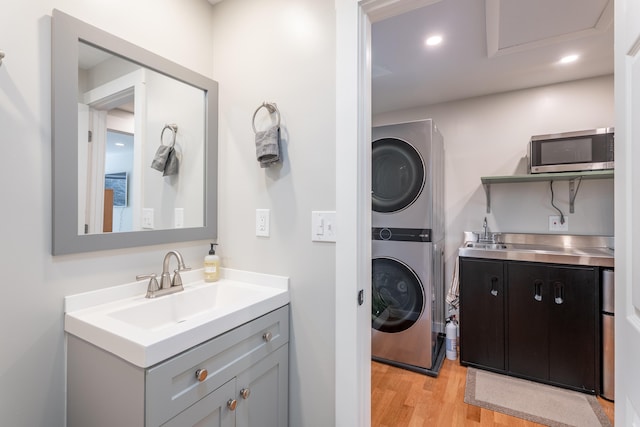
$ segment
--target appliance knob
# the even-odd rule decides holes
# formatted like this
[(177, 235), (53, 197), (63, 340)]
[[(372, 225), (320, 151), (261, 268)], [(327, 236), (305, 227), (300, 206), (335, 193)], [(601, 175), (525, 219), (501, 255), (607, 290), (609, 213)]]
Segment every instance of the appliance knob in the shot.
[(379, 234), (381, 239), (384, 240), (388, 240), (390, 239), (392, 235), (391, 230), (387, 228), (384, 228), (380, 230)]
[(235, 399), (229, 399), (227, 403), (227, 407), (232, 411), (234, 411), (236, 408), (237, 404), (237, 400)]
[(203, 382), (207, 377), (208, 375), (208, 371), (205, 369), (198, 369), (195, 374), (195, 375), (199, 382)]
[(250, 389), (248, 388), (242, 388), (240, 392), (240, 394), (243, 398), (244, 399), (248, 399), (248, 398), (250, 395)]

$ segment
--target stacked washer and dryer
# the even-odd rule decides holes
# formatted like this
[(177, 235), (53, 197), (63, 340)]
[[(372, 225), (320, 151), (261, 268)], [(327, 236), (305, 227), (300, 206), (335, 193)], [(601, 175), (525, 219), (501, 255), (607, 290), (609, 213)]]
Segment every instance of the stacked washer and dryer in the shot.
[(443, 139), (432, 119), (377, 127), (372, 130), (372, 358), (378, 361), (434, 376), (438, 374), (444, 356), (443, 335), (445, 329), (444, 294), (444, 153)]

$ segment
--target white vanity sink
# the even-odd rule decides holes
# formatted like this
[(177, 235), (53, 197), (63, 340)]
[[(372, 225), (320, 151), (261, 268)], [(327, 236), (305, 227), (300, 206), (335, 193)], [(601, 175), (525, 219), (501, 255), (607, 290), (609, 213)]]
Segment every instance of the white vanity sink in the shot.
[(222, 278), (218, 282), (206, 283), (202, 280), (202, 270), (183, 273), (184, 291), (151, 299), (145, 298), (147, 281), (139, 282), (66, 297), (65, 302), (65, 331), (108, 351), (139, 367), (148, 367), (287, 304), (289, 300), (287, 277), (258, 274), (223, 268)]

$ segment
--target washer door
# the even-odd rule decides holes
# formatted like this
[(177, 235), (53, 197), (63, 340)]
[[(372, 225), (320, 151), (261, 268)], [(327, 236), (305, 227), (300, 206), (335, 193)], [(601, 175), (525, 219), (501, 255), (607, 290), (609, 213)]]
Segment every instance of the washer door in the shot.
[(425, 169), (421, 156), (415, 148), (406, 142), (395, 138), (385, 138), (373, 142), (372, 147), (372, 207), (375, 212), (387, 213), (399, 211), (411, 205), (421, 193), (425, 180)]
[(407, 329), (417, 322), (422, 312), (424, 303), (424, 289), (417, 275), (411, 268), (397, 260), (389, 258), (373, 258), (372, 263), (372, 327), (380, 332), (397, 333)]

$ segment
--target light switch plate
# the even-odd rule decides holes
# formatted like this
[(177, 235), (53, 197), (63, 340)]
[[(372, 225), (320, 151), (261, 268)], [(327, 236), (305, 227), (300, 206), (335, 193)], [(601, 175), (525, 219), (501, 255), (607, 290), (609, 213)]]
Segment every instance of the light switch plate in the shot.
[(561, 217), (557, 215), (550, 215), (549, 218), (549, 231), (567, 231), (569, 230), (568, 225), (568, 217), (564, 215), (564, 223), (561, 223)]
[(174, 211), (174, 228), (183, 228), (184, 226), (184, 208), (175, 208)]
[(141, 227), (144, 229), (153, 229), (154, 227), (154, 209), (152, 208), (143, 208), (142, 211), (142, 222)]
[(255, 223), (256, 231), (256, 236), (265, 237), (269, 237), (270, 233), (270, 209), (256, 209), (256, 225)]
[(312, 235), (311, 237), (312, 241), (329, 242), (336, 242), (336, 235), (337, 231), (336, 226), (336, 211), (312, 211)]

